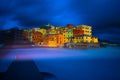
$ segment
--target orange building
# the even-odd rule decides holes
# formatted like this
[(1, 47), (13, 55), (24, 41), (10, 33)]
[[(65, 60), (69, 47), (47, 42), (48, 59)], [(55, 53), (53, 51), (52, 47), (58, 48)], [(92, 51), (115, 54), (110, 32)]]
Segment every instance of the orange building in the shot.
[(57, 45), (59, 46), (63, 46), (64, 44), (64, 35), (62, 34), (57, 34)]
[(57, 47), (57, 40), (56, 35), (47, 35), (47, 43), (48, 47)]
[(37, 43), (39, 43), (42, 38), (42, 33), (38, 32), (34, 32), (33, 30), (32, 35), (32, 42)]
[(79, 35), (83, 35), (84, 33), (84, 31), (80, 29), (79, 30), (75, 29), (73, 31), (73, 35), (74, 37)]

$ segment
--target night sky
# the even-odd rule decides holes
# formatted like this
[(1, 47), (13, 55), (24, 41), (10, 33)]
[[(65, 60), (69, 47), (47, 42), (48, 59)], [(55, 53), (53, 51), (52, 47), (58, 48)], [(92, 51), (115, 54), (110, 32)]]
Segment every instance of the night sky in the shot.
[(29, 27), (39, 27), (44, 24), (48, 24), (49, 23), (55, 26), (65, 26), (70, 23), (75, 25), (82, 24), (89, 25), (93, 27), (93, 35), (101, 39), (108, 40), (115, 42), (119, 42), (120, 40), (120, 0), (0, 0), (0, 29), (2, 30), (11, 28), (17, 26), (20, 28)]

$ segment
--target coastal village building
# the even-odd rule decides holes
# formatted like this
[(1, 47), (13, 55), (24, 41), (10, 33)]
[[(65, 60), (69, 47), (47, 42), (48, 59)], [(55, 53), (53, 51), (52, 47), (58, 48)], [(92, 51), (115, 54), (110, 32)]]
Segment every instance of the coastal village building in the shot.
[[(74, 38), (74, 40), (73, 38), (74, 43), (82, 42), (87, 43), (91, 43), (92, 41), (92, 27), (90, 26), (84, 25), (80, 25), (76, 27), (73, 31), (74, 35), (73, 33)], [(95, 40), (94, 38), (93, 42)], [(96, 39), (97, 39), (97, 38), (96, 37)]]
[(39, 29), (38, 32), (42, 33), (42, 35), (46, 35), (46, 29)]
[(78, 44), (83, 43), (92, 43), (97, 44), (99, 42), (98, 39), (98, 38), (92, 36), (92, 28), (91, 26), (83, 25), (79, 25), (76, 27), (75, 27), (71, 24), (69, 24), (65, 27), (55, 27), (49, 24), (49, 25), (46, 26), (50, 28), (45, 29), (41, 28), (34, 28), (30, 30), (24, 30), (24, 37), (31, 41), (32, 42), (38, 45), (43, 45), (43, 46), (45, 45), (49, 47), (58, 47), (66, 45), (64, 44), (75, 43), (73, 44), (80, 43)]

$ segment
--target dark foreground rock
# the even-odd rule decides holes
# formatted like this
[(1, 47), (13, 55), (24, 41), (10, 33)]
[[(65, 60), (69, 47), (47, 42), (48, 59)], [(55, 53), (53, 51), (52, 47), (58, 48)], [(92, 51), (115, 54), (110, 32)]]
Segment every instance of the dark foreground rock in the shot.
[(0, 80), (56, 80), (56, 76), (50, 73), (44, 72), (39, 72), (39, 71), (36, 66), (34, 62), (32, 61), (14, 61), (10, 66), (7, 71), (8, 72), (0, 73)]

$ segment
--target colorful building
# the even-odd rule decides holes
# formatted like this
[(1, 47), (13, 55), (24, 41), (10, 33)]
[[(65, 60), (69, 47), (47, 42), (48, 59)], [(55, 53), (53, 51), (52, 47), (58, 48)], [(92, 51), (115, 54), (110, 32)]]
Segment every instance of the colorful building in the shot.
[(39, 29), (38, 32), (42, 33), (42, 35), (46, 35), (46, 29)]
[(94, 37), (92, 39), (92, 43), (98, 43), (98, 38)]
[(27, 30), (24, 30), (23, 35), (24, 33), (24, 37), (31, 41), (31, 42), (36, 43), (40, 45), (45, 45), (49, 47), (55, 47), (64, 46), (64, 44), (69, 43), (75, 43), (73, 44), (80, 43), (96, 43), (100, 42), (98, 40), (98, 38), (92, 36), (92, 28), (91, 26), (83, 25), (79, 25), (76, 27), (75, 28), (72, 24), (68, 24), (67, 27), (59, 27), (61, 26), (55, 27), (51, 25), (47, 25), (47, 26), (51, 27), (47, 29), (41, 28), (35, 28)]
[(70, 41), (69, 42), (68, 32), (66, 31), (63, 32), (64, 39), (64, 43), (69, 43)]
[[(84, 31), (84, 35), (88, 36), (92, 36), (92, 27), (90, 27), (92, 26), (82, 25), (80, 26), (83, 31)], [(78, 25), (77, 27), (79, 27)]]
[(68, 38), (72, 38), (73, 36), (73, 29), (69, 29), (67, 30), (68, 34)]
[(84, 35), (84, 31), (80, 29), (73, 29), (73, 35), (74, 37), (82, 35)]
[(64, 35), (62, 34), (57, 34), (57, 45), (60, 46), (64, 46)]
[(38, 46), (41, 41), (42, 37), (42, 33), (38, 32), (32, 32), (32, 42), (38, 44)]
[(92, 39), (92, 30), (91, 26), (83, 25), (78, 25), (73, 31), (73, 35), (74, 37), (73, 42), (76, 43), (82, 43), (80, 42), (85, 43), (91, 43)]
[(57, 36), (55, 35), (47, 35), (47, 43), (48, 47), (57, 47)]

